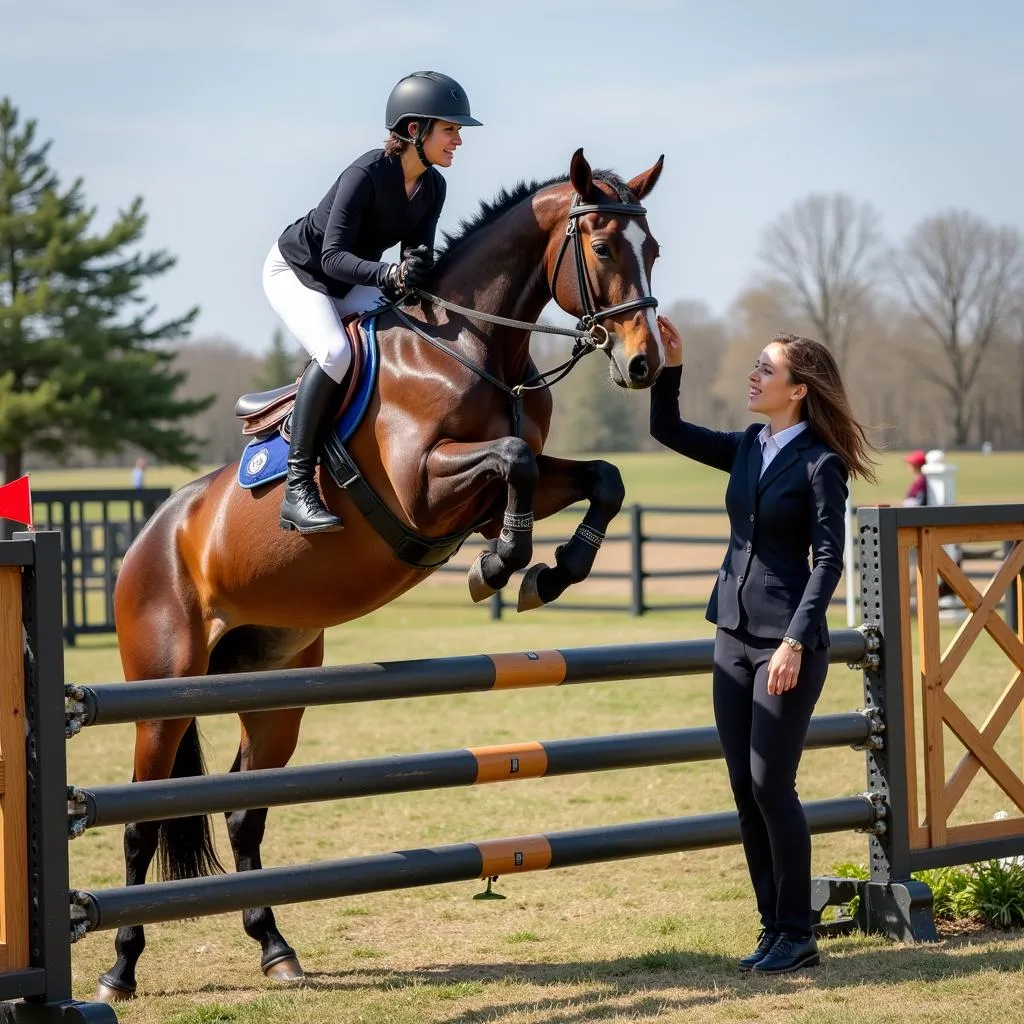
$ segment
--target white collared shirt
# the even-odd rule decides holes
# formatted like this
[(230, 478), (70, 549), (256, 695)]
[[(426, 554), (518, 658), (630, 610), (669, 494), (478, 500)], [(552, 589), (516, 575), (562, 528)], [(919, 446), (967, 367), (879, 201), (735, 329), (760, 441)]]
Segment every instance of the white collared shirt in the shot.
[(796, 424), (780, 431), (776, 434), (772, 434), (770, 424), (765, 424), (758, 436), (762, 451), (762, 463), (760, 473), (762, 475), (779, 452), (784, 446), (795, 438), (807, 428), (807, 421), (803, 420)]

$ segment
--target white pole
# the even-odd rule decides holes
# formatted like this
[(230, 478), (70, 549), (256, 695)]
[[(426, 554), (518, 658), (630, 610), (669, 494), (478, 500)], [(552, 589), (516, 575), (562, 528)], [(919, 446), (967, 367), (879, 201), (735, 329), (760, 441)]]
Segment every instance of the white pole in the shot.
[(853, 546), (853, 511), (849, 496), (847, 496), (845, 516), (844, 568), (846, 603), (846, 613), (847, 627), (852, 628), (856, 626), (857, 611), (856, 604), (856, 573)]

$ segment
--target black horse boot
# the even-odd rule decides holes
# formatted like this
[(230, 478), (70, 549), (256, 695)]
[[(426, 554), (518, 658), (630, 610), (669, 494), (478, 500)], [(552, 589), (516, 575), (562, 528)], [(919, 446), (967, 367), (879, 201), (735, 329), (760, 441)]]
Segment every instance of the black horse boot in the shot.
[(311, 360), (300, 380), (291, 416), (290, 437), (285, 491), (280, 514), (280, 526), (287, 530), (297, 530), (301, 533), (317, 533), (344, 529), (344, 522), (324, 507), (314, 476), (317, 459), (318, 442), (324, 422), (334, 409), (334, 402), (339, 386), (319, 365), (315, 360)]

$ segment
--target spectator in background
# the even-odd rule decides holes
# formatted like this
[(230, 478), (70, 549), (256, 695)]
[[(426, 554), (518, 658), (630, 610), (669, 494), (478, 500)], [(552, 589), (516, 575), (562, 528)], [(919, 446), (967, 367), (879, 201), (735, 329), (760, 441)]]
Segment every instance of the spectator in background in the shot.
[(144, 485), (144, 474), (147, 464), (146, 459), (141, 456), (136, 461), (132, 475), (132, 481), (134, 489), (143, 489)]
[[(928, 491), (927, 478), (922, 469), (929, 462), (928, 457), (924, 451), (917, 450), (905, 456), (905, 460), (913, 469), (915, 474), (903, 500), (903, 506), (925, 506), (930, 505)], [(954, 589), (940, 574), (938, 582), (938, 595), (939, 599), (955, 597)], [(962, 549), (957, 545), (946, 545), (945, 549), (958, 567), (962, 567), (963, 557)], [(932, 451), (931, 455), (933, 460), (937, 455), (941, 457), (942, 452)]]
[(922, 469), (926, 462), (925, 452), (921, 450), (916, 450), (905, 456), (905, 461), (913, 468), (915, 475), (907, 491), (902, 503), (905, 506), (923, 506), (928, 504), (927, 481)]

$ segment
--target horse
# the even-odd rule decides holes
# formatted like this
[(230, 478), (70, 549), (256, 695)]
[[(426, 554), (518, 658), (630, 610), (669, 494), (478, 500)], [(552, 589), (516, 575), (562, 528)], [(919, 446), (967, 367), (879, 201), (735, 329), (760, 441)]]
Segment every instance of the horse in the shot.
[[(531, 566), (520, 591), (519, 609), (541, 607), (589, 575), (606, 528), (621, 508), (625, 493), (619, 470), (603, 460), (577, 461), (542, 454), (553, 408), (550, 391), (530, 356), (530, 333), (550, 300), (581, 321), (569, 334), (578, 338), (571, 363), (593, 349), (605, 351), (613, 383), (631, 389), (650, 388), (665, 362), (649, 281), (658, 250), (641, 203), (657, 184), (664, 158), (626, 183), (612, 172), (593, 171), (581, 148), (572, 156), (568, 175), (504, 190), (450, 236), (436, 263), (430, 291), (381, 309), (376, 321), (379, 362), (375, 391), (343, 454), (363, 483), (363, 497), (319, 466), (319, 483), (327, 505), (345, 520), (341, 532), (305, 535), (280, 529), (281, 483), (251, 490), (238, 486), (236, 461), (180, 488), (158, 509), (127, 551), (114, 588), (115, 622), (125, 680), (199, 676), (225, 672), (317, 667), (323, 663), (323, 630), (376, 610), (424, 580), (474, 531), (498, 543), (479, 557), (468, 574), (471, 597), (483, 601), (532, 562), (532, 523), (582, 500), (590, 502), (576, 533), (557, 550), (553, 566)], [(128, 824), (123, 835), (127, 885), (142, 884), (159, 849), (163, 878), (187, 878), (222, 871), (205, 816)], [(195, 718), (136, 722), (133, 782), (200, 775), (205, 772)], [(230, 771), (284, 767), (296, 748), (303, 708), (240, 715), (240, 744)], [(261, 946), (261, 970), (271, 979), (292, 983), (304, 977), (297, 955), (278, 930), (271, 907), (245, 911), (243, 930)], [(130, 999), (137, 991), (136, 968), (146, 943), (142, 926), (117, 930), (115, 965), (98, 980), (98, 1000)], [(225, 817), (236, 870), (259, 870), (267, 808), (230, 812)]]

